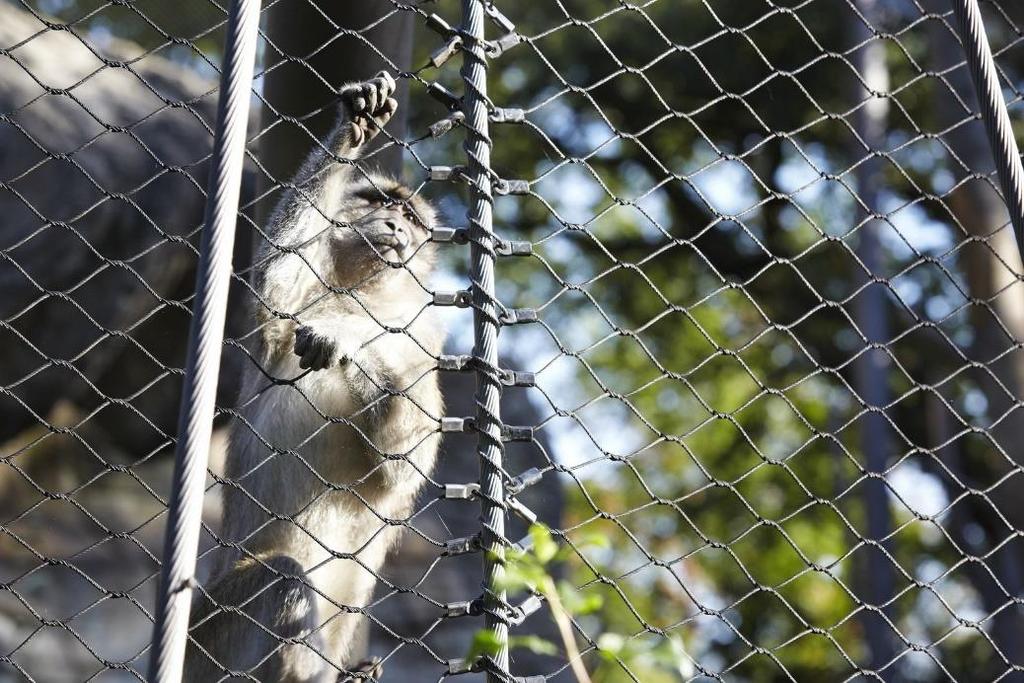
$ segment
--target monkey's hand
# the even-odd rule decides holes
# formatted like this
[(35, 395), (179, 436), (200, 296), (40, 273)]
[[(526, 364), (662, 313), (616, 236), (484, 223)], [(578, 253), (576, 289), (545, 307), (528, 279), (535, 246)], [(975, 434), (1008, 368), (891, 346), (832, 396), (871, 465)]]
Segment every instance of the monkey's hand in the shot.
[(303, 325), (296, 328), (295, 337), (294, 352), (300, 359), (299, 364), (301, 368), (308, 368), (314, 370), (321, 370), (345, 364), (349, 361), (348, 355), (342, 351), (341, 346), (336, 340), (327, 335), (318, 332), (308, 325)]
[(373, 139), (392, 117), (397, 109), (398, 101), (390, 96), (396, 91), (396, 84), (392, 76), (385, 71), (381, 71), (372, 80), (345, 86), (340, 93), (341, 102), (348, 119), (347, 123), (351, 146), (357, 147), (366, 143)]
[(376, 656), (359, 662), (350, 672), (338, 674), (337, 683), (366, 683), (379, 680), (383, 674), (383, 663), (381, 658)]

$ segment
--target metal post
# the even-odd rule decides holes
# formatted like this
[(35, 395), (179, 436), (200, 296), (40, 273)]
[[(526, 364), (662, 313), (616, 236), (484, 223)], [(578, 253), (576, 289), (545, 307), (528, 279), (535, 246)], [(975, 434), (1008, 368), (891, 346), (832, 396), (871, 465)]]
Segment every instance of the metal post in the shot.
[(177, 447), (149, 672), (150, 683), (178, 683), (182, 676), (208, 457), (232, 263), (232, 251), (237, 217), (260, 13), (260, 0), (232, 0), (230, 5), (204, 228), (201, 235), (200, 255), (179, 423)]
[(503, 447), (501, 429), (497, 342), (500, 324), (494, 286), (495, 242), (492, 224), (492, 177), (490, 167), (490, 142), (488, 124), (487, 71), (483, 44), (485, 15), (483, 0), (463, 0), (463, 35), (466, 42), (461, 73), (465, 88), (463, 107), (467, 136), (464, 148), (468, 159), (467, 172), (471, 193), (468, 215), (471, 250), (471, 287), (474, 316), (474, 355), (477, 370), (476, 423), (480, 464), (481, 538), (484, 551), (484, 610), (486, 614), (486, 628), (492, 630), (501, 647), (488, 670), (487, 678), (491, 683), (508, 680), (508, 628), (505, 593), (492, 588), (504, 573), (505, 525), (504, 482), (502, 476)]

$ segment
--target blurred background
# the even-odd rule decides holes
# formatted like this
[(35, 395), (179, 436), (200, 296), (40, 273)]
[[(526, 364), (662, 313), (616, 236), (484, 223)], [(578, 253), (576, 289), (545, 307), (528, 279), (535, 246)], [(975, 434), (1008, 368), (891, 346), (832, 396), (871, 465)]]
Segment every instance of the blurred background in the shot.
[[(501, 237), (532, 242), (533, 255), (498, 260), (498, 296), (507, 307), (537, 309), (540, 323), (502, 329), (503, 366), (536, 373), (536, 388), (508, 388), (502, 401), (506, 424), (534, 426), (534, 441), (507, 447), (508, 472), (540, 468), (545, 476), (521, 497), (569, 551), (555, 571), (587, 603), (574, 614), (577, 642), (594, 682), (722, 680), (1024, 681), (1024, 420), (1024, 271), (1002, 201), (950, 9), (944, 0), (538, 0), (498, 3), (521, 39), (489, 62), (489, 95), (495, 106), (524, 109), (525, 122), (492, 124), (493, 168), (501, 178), (527, 180), (529, 193), (495, 199), (495, 228)], [(151, 624), (213, 119), (226, 7), (218, 0), (0, 0), (0, 656), (0, 681), (142, 681)], [(334, 118), (333, 88), (385, 68), (402, 74), (402, 113), (381, 163), (440, 204), (450, 225), (465, 224), (464, 187), (427, 180), (429, 166), (463, 164), (460, 129), (432, 139), (427, 128), (449, 112), (426, 88), (435, 81), (461, 95), (457, 59), (435, 69), (428, 57), (444, 40), (424, 25), (431, 12), (458, 26), (458, 2), (266, 1), (261, 48), (213, 462), (219, 468), (249, 331), (245, 278), (259, 227), (290, 174)], [(444, 557), (443, 543), (479, 529), (475, 504), (438, 499), (442, 484), (476, 480), (474, 439), (457, 435), (446, 440), (441, 465), (369, 612), (369, 650), (385, 658), (385, 681), (436, 681), (467, 650), (480, 619), (444, 619), (440, 603), (476, 598), (482, 578), (479, 556)], [(1014, 125), (1021, 125), (1024, 6), (1011, 0), (981, 2)], [(511, 671), (572, 682), (563, 654), (515, 650)], [(443, 376), (449, 415), (473, 415), (473, 377)], [(438, 290), (466, 287), (467, 251), (447, 246)], [(470, 353), (471, 317), (463, 309), (450, 313), (451, 353)], [(557, 641), (545, 608), (516, 630)], [(203, 549), (214, 546), (218, 490), (211, 477)]]

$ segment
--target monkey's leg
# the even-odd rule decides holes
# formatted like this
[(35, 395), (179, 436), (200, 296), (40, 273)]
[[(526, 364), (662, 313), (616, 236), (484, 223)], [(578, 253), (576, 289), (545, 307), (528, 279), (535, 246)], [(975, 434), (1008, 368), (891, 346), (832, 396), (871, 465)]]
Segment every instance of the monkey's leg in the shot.
[(279, 555), (263, 559), (263, 564), (250, 559), (242, 560), (209, 588), (210, 599), (203, 599), (193, 610), (191, 635), (201, 648), (191, 643), (186, 659), (185, 679), (191, 683), (210, 683), (228, 677), (230, 672), (244, 672), (261, 681), (276, 683), (328, 683), (334, 680), (334, 669), (328, 665), (323, 655), (316, 604), (316, 594), (310, 587), (300, 564), (290, 557)]

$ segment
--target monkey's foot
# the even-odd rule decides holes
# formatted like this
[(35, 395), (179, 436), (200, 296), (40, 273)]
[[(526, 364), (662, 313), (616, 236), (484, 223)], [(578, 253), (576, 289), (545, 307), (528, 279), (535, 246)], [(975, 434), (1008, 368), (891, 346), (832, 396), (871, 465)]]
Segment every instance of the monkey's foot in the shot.
[(383, 674), (383, 665), (381, 657), (373, 657), (362, 661), (358, 664), (347, 673), (340, 674), (336, 683), (366, 683), (379, 680)]
[(391, 97), (397, 86), (392, 76), (384, 70), (371, 80), (346, 86), (340, 93), (341, 99), (349, 117), (353, 145), (358, 146), (372, 139), (384, 127), (394, 114), (397, 108), (397, 101)]
[(314, 370), (320, 370), (339, 365), (344, 359), (339, 351), (339, 346), (336, 341), (325, 335), (317, 333), (314, 329), (306, 325), (302, 325), (296, 329), (295, 338), (294, 353), (300, 357), (299, 364), (301, 368), (308, 368)]

